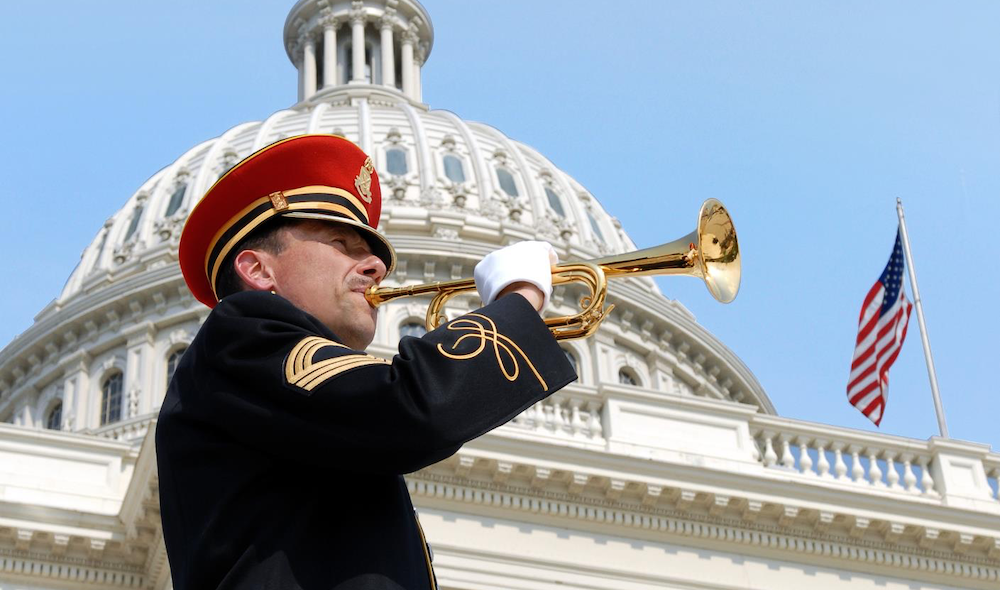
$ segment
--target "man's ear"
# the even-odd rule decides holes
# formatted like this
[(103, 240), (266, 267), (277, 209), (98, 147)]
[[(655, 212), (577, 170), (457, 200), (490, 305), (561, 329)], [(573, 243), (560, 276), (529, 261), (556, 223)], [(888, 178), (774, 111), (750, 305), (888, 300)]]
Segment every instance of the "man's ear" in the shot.
[(241, 250), (234, 259), (236, 273), (251, 290), (271, 291), (276, 288), (272, 267), (274, 257), (267, 252), (255, 250)]

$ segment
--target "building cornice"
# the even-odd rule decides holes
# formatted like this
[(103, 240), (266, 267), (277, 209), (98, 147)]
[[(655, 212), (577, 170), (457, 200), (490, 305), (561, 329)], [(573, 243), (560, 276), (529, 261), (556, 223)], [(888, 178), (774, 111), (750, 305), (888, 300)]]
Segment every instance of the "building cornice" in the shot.
[[(563, 400), (546, 399), (543, 404), (570, 403), (575, 396), (599, 402), (603, 424), (599, 427), (561, 423), (550, 409), (529, 414), (469, 443), (453, 457), (406, 477), (417, 507), (665, 544), (675, 544), (837, 569), (990, 589), (1000, 580), (1000, 501), (984, 497), (977, 505), (947, 502), (953, 490), (969, 496), (969, 490), (949, 489), (946, 470), (931, 490), (914, 491), (870, 482), (809, 475), (795, 468), (768, 467), (759, 447), (722, 435), (719, 440), (734, 446), (713, 452), (713, 441), (702, 438), (690, 445), (650, 442), (644, 447), (621, 433), (629, 418), (615, 407), (648, 405), (649, 416), (679, 423), (694, 421), (722, 430), (727, 424), (749, 441), (752, 432), (777, 431), (794, 440), (817, 433), (845, 445), (877, 447), (882, 454), (931, 453), (931, 465), (950, 456), (972, 457), (992, 466), (1000, 457), (984, 446), (936, 439), (919, 441), (760, 415), (754, 407), (698, 398), (666, 398), (660, 393), (627, 387), (604, 386), (595, 390), (559, 392)], [(46, 446), (59, 445), (116, 453), (135, 464), (116, 516), (87, 515), (85, 527), (70, 531), (59, 528), (59, 521), (75, 518), (69, 511), (26, 507), (21, 518), (0, 523), (0, 554), (18, 567), (118, 587), (163, 588), (170, 582), (160, 523), (154, 440), (155, 420), (145, 418), (149, 431), (140, 448), (90, 437), (5, 427), (11, 434)]]
[[(895, 576), (930, 578), (953, 585), (957, 576), (974, 587), (986, 588), (1000, 580), (1000, 518), (988, 519), (978, 514), (979, 527), (971, 527), (972, 515), (913, 498), (907, 511), (900, 499), (837, 491), (825, 495), (824, 502), (840, 499), (842, 506), (820, 510), (800, 484), (777, 498), (775, 482), (761, 475), (730, 474), (727, 478), (697, 477), (698, 468), (667, 469), (641, 468), (644, 461), (605, 457), (603, 463), (594, 460), (603, 453), (576, 448), (544, 449), (535, 441), (515, 440), (498, 431), (471, 443), (450, 460), (408, 476), (408, 485), (417, 505), (455, 512), (463, 512), (666, 543), (682, 541), (737, 553), (754, 553), (774, 559), (802, 561)], [(971, 533), (978, 543), (964, 547), (960, 539)], [(767, 485), (746, 485), (754, 479)], [(966, 526), (949, 526), (953, 522), (965, 522)], [(939, 528), (925, 526), (935, 520)]]

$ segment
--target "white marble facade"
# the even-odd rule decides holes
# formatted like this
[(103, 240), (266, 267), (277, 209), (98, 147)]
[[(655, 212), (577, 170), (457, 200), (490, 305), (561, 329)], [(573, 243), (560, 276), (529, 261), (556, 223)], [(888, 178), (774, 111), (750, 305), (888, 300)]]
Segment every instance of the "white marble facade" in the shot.
[[(437, 575), (444, 589), (880, 588), (1000, 588), (1000, 456), (985, 446), (943, 439), (912, 440), (781, 418), (748, 367), (647, 278), (617, 281), (609, 298), (618, 307), (594, 337), (563, 346), (579, 368), (580, 380), (442, 462), (407, 478), (434, 551)], [(587, 190), (536, 151), (489, 127), (422, 104), (419, 75), (433, 43), (429, 14), (414, 0), (299, 0), (284, 25), (286, 48), (299, 73), (300, 102), (261, 121), (243, 124), (191, 149), (149, 179), (97, 233), (60, 295), (38, 315), (34, 325), (0, 352), (0, 589), (171, 588), (159, 521), (153, 428), (171, 365), (209, 312), (186, 291), (176, 261), (178, 233), (194, 203), (237, 160), (278, 139), (302, 133), (337, 133), (356, 142), (373, 157), (383, 183), (382, 229), (396, 245), (401, 261), (387, 285), (469, 277), (476, 261), (491, 249), (526, 238), (552, 241), (563, 259), (583, 259), (635, 249), (622, 227)], [(385, 306), (371, 352), (390, 357), (400, 336), (422, 321), (427, 302), (408, 299)], [(551, 314), (570, 312), (580, 293), (571, 287), (556, 289)], [(460, 298), (453, 314), (475, 305)]]

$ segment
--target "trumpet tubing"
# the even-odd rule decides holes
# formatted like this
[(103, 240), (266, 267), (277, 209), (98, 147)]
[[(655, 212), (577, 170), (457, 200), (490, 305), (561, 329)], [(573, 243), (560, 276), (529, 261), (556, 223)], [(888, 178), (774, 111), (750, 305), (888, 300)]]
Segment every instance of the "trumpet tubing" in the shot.
[[(598, 259), (553, 265), (553, 286), (573, 282), (584, 283), (591, 293), (581, 299), (581, 311), (574, 315), (548, 318), (544, 321), (557, 339), (581, 338), (592, 334), (614, 306), (605, 306), (608, 278), (656, 275), (683, 275), (701, 278), (715, 299), (723, 303), (730, 303), (738, 293), (741, 275), (741, 260), (734, 224), (724, 205), (716, 199), (707, 199), (701, 207), (696, 229), (684, 237), (656, 247)], [(460, 293), (475, 290), (474, 279), (458, 280), (392, 288), (370, 287), (365, 296), (373, 307), (398, 298), (434, 294), (426, 316), (427, 330), (434, 329), (446, 321), (443, 311), (447, 302)]]

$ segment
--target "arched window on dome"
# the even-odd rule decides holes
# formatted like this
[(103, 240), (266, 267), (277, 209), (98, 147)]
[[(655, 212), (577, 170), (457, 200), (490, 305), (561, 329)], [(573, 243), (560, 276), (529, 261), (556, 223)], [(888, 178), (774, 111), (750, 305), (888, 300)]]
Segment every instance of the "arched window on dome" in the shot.
[(104, 425), (119, 421), (121, 420), (122, 412), (122, 403), (123, 375), (120, 371), (114, 373), (105, 379), (102, 385), (100, 424)]
[(558, 195), (549, 187), (545, 187), (545, 191), (549, 205), (553, 210), (557, 214), (564, 219), (566, 216), (565, 210)]
[(173, 351), (169, 356), (167, 360), (166, 373), (166, 384), (168, 386), (181, 359), (187, 348), (180, 348)]
[(409, 319), (400, 325), (399, 330), (401, 338), (405, 336), (417, 337), (421, 337), (427, 333), (427, 332), (424, 322), (414, 319)]
[(167, 208), (165, 213), (165, 217), (169, 217), (175, 214), (180, 208), (183, 202), (187, 187), (187, 183), (180, 183), (176, 187), (169, 200)]
[(124, 240), (127, 241), (135, 234), (144, 211), (144, 206), (140, 204), (136, 206), (133, 212)]
[(408, 171), (406, 151), (400, 148), (391, 148), (386, 151), (386, 169), (389, 174), (396, 176), (404, 176)]
[(454, 183), (462, 183), (466, 181), (463, 164), (461, 160), (456, 156), (449, 154), (443, 157), (444, 171), (447, 178)]
[(619, 370), (618, 377), (619, 383), (630, 386), (639, 386), (640, 382), (638, 378), (633, 371), (627, 368), (623, 368)]
[(501, 188), (506, 194), (512, 197), (518, 197), (519, 193), (512, 173), (508, 170), (501, 167), (497, 167), (496, 170), (497, 177)]
[(52, 430), (61, 430), (62, 422), (62, 402), (60, 401), (55, 404), (49, 411), (45, 419), (45, 428)]
[(590, 225), (594, 233), (596, 238), (601, 242), (605, 242), (604, 236), (596, 219), (590, 211), (587, 211), (587, 216), (589, 220)]

